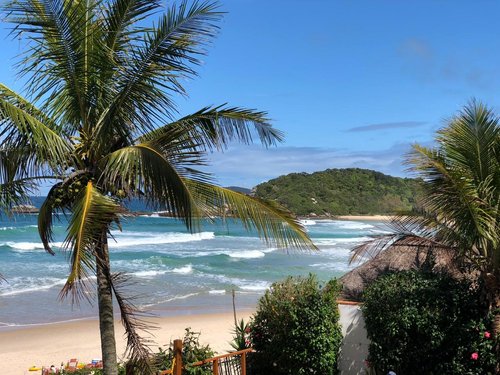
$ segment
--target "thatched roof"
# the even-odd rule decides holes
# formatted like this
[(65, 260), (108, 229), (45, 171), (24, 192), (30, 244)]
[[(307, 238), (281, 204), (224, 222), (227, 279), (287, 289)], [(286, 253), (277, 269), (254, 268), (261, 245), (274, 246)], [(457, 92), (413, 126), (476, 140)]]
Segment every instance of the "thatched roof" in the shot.
[(407, 247), (400, 246), (398, 247), (390, 247), (346, 274), (339, 279), (343, 285), (342, 298), (351, 300), (360, 301), (362, 293), (365, 287), (374, 281), (380, 276), (387, 273), (413, 269), (427, 269), (437, 272), (445, 272), (456, 278), (462, 278), (466, 275), (456, 261), (453, 253), (444, 249), (432, 249), (417, 246)]

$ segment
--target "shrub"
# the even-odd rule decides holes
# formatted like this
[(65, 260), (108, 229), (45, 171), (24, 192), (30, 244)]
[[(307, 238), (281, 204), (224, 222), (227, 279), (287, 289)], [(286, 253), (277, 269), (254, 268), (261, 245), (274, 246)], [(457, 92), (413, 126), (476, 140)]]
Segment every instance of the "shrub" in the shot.
[(233, 340), (230, 344), (232, 348), (236, 351), (240, 351), (251, 347), (250, 334), (250, 327), (249, 323), (245, 323), (244, 319), (241, 319), (235, 326), (233, 330)]
[(337, 358), (342, 339), (341, 330), (338, 322), (339, 314), (336, 301), (339, 291), (339, 287), (336, 280), (332, 280), (322, 289), (315, 276), (311, 275), (306, 278), (296, 278), (290, 277), (281, 282), (274, 283), (260, 300), (251, 324), (250, 336), (253, 347), (256, 351), (252, 356), (251, 365), (252, 373), (264, 375), (301, 374), (315, 374), (328, 375), (337, 373)]
[(461, 374), (474, 375), (493, 373), (495, 367), (494, 342), (491, 332), (491, 319), (486, 319), (477, 291), (472, 289), (469, 283), (457, 281), (448, 276), (414, 271), (407, 271), (383, 276), (365, 290), (363, 310), (368, 337), (371, 341), (368, 360), (378, 374), (386, 374), (390, 369), (399, 374)]
[[(213, 357), (216, 353), (207, 345), (204, 346), (200, 344), (199, 339), (200, 333), (191, 331), (191, 328), (186, 328), (183, 340), (183, 345), (182, 358), (185, 368), (183, 371), (183, 375), (212, 375), (212, 370), (210, 365), (206, 365), (194, 367), (190, 366), (193, 363)], [(172, 368), (172, 363), (174, 356), (173, 343), (171, 343), (168, 349), (165, 351), (160, 348), (159, 351), (156, 355), (156, 367), (163, 370)]]

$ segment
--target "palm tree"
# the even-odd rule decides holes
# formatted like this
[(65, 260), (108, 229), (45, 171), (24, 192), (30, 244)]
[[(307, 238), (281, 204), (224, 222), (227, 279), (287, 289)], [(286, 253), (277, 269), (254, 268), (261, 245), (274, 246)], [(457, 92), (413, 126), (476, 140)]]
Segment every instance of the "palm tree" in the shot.
[(368, 253), (375, 254), (388, 248), (414, 246), (433, 248), (440, 248), (447, 251), (452, 251), (458, 261), (464, 261), (478, 271), (483, 284), (490, 310), (496, 312), (494, 326), (496, 333), (500, 334), (500, 316), (498, 312), (500, 305), (500, 128), (500, 118), (484, 105), (473, 100), (457, 115), (449, 120), (446, 126), (437, 133), (436, 139), (437, 147), (431, 148), (415, 145), (407, 161), (415, 173), (423, 179), (424, 195), (419, 211), (398, 217), (392, 221), (393, 233), (378, 237), (354, 249), (353, 259)]
[(182, 2), (159, 16), (156, 23), (149, 22), (149, 17), (162, 11), (160, 0), (13, 0), (5, 6), (8, 21), (14, 24), (14, 35), (26, 41), (26, 50), (18, 66), (21, 75), (26, 79), (25, 97), (0, 84), (0, 204), (5, 210), (22, 201), (42, 182), (54, 182), (39, 212), (38, 227), (41, 239), (47, 252), (54, 254), (51, 247), (53, 213), (64, 212), (69, 217), (65, 247), (70, 254), (70, 273), (60, 297), (70, 296), (73, 303), (88, 295), (87, 289), (94, 287), (92, 275), (96, 277), (102, 352), (105, 374), (117, 374), (117, 365), (113, 315), (113, 295), (116, 299), (128, 337), (128, 355), (140, 373), (150, 373), (146, 359), (149, 353), (146, 342), (138, 335), (138, 329), (145, 328), (144, 322), (138, 319), (133, 305), (119, 290), (125, 276), (111, 273), (107, 240), (111, 226), (118, 225), (126, 212), (121, 203), (123, 199), (137, 197), (156, 207), (168, 210), (192, 231), (198, 231), (200, 218), (223, 214), (228, 208), (239, 217), (246, 228), (256, 230), (265, 241), (282, 247), (315, 248), (300, 224), (287, 210), (272, 203), (231, 191), (215, 185), (210, 176), (196, 168), (206, 164), (207, 152), (224, 149), (231, 141), (250, 143), (256, 136), (266, 147), (282, 141), (282, 134), (271, 126), (264, 112), (227, 106), (207, 107), (175, 121), (176, 107), (172, 100), (174, 94), (186, 95), (182, 80), (196, 75), (195, 68), (216, 31), (222, 15), (215, 2)]

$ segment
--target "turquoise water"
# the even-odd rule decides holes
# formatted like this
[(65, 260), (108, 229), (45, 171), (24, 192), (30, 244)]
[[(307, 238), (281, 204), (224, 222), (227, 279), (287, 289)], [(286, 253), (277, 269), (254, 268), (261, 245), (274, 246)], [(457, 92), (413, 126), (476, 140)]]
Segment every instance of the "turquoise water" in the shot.
[[(349, 252), (352, 247), (381, 230), (379, 224), (372, 223), (341, 221), (309, 221), (307, 227), (309, 234), (321, 251), (316, 253), (279, 250), (267, 247), (254, 234), (250, 234), (237, 222), (204, 224), (199, 234), (187, 233), (181, 222), (170, 218), (154, 217), (137, 217), (124, 222), (122, 231), (112, 230), (114, 240), (110, 240), (111, 267), (114, 272), (122, 272), (129, 275), (131, 283), (127, 289), (129, 295), (138, 295), (135, 303), (158, 315), (190, 314), (200, 312), (230, 311), (232, 304), (231, 290), (236, 290), (236, 303), (238, 308), (251, 308), (272, 282), (282, 279), (288, 275), (306, 275), (312, 271), (323, 281), (340, 276), (351, 268), (348, 264)], [(72, 306), (69, 300), (60, 301), (58, 295), (68, 275), (69, 266), (67, 255), (61, 247), (65, 237), (66, 220), (55, 221), (55, 256), (51, 256), (44, 251), (37, 232), (35, 215), (16, 216), (14, 222), (3, 217), (0, 223), (0, 272), (6, 280), (0, 284), (0, 328), (69, 320), (95, 316), (96, 307), (83, 300), (79, 306)], [(95, 302), (95, 295), (89, 294), (89, 299)]]

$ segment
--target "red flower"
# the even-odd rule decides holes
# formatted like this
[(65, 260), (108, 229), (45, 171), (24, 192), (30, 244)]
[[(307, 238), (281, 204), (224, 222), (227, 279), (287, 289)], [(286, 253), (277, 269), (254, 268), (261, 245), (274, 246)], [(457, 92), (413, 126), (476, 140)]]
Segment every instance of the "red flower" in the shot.
[(472, 353), (471, 358), (473, 360), (477, 360), (479, 356), (477, 352), (473, 352), (475, 353)]
[(250, 326), (249, 328), (248, 325), (245, 329), (245, 333), (247, 333), (247, 334), (251, 332)]
[(490, 332), (486, 331), (485, 333), (484, 331), (484, 337), (487, 339), (489, 339), (491, 336)]

